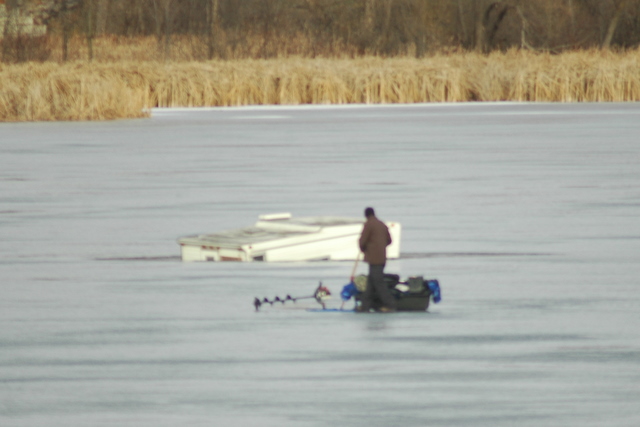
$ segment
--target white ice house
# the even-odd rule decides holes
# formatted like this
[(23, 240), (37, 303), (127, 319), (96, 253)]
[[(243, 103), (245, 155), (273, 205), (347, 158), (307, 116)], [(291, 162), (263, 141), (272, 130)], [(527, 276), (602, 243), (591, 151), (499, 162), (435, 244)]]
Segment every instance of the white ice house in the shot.
[[(323, 260), (356, 260), (360, 253), (358, 242), (364, 223), (364, 219), (333, 216), (321, 216), (293, 218), (290, 213), (259, 215), (259, 220), (252, 226), (210, 234), (204, 234), (179, 238), (182, 261), (241, 261), (245, 262), (258, 261), (277, 262)], [(385, 222), (389, 229), (393, 242), (387, 249), (387, 257), (391, 259), (398, 258), (400, 253), (401, 224), (394, 222)]]

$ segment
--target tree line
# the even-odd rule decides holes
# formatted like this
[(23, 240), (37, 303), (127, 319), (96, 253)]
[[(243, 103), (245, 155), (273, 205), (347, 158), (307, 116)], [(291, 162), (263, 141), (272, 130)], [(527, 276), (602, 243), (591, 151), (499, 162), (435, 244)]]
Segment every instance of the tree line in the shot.
[[(50, 0), (51, 7), (39, 12), (38, 18), (48, 26), (47, 37), (59, 37), (65, 50), (70, 36), (86, 37), (89, 58), (93, 57), (92, 46), (95, 37), (112, 36), (131, 38), (148, 36), (156, 37), (158, 49), (165, 59), (171, 59), (172, 49), (177, 40), (188, 36), (199, 47), (196, 59), (239, 57), (267, 58), (285, 55), (316, 57), (377, 55), (382, 56), (411, 55), (419, 57), (435, 52), (460, 49), (486, 52), (516, 48), (557, 52), (573, 49), (595, 48), (634, 48), (640, 44), (640, 0), (289, 0)], [(21, 34), (8, 34), (6, 28), (2, 43), (2, 60), (11, 62), (35, 59), (24, 50), (42, 48), (43, 41), (31, 40)], [(23, 7), (42, 0), (7, 0), (8, 16), (12, 16), (9, 9)]]

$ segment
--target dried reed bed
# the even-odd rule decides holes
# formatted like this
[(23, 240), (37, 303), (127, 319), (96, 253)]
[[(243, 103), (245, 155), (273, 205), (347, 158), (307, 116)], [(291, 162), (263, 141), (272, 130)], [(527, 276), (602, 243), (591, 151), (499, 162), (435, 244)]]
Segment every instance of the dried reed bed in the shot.
[(62, 120), (105, 120), (121, 118), (135, 118), (148, 116), (146, 96), (148, 83), (142, 76), (119, 65), (94, 65), (77, 63), (63, 66), (53, 63), (40, 64), (29, 63), (24, 65), (4, 66), (0, 65), (0, 121), (39, 121)]
[(287, 104), (407, 103), (430, 102), (500, 101), (565, 102), (640, 101), (640, 50), (616, 53), (602, 51), (572, 52), (556, 55), (515, 50), (505, 53), (493, 53), (487, 56), (473, 53), (443, 54), (424, 59), (404, 58), (309, 59), (299, 58), (195, 62), (123, 62), (110, 63), (32, 64), (13, 66), (0, 66), (0, 121), (31, 120), (81, 120), (144, 116), (148, 107), (182, 107)]

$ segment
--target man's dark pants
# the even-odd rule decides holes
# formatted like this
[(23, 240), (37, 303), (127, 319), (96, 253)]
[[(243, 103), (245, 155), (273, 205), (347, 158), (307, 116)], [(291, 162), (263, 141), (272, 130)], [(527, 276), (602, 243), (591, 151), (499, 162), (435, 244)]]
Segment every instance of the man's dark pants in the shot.
[(376, 297), (382, 301), (383, 306), (395, 309), (396, 307), (396, 302), (392, 295), (391, 295), (384, 282), (384, 270), (385, 264), (381, 265), (369, 265), (369, 272), (367, 286), (365, 291), (361, 299), (362, 301), (360, 308), (363, 311), (367, 311), (371, 308), (374, 298)]

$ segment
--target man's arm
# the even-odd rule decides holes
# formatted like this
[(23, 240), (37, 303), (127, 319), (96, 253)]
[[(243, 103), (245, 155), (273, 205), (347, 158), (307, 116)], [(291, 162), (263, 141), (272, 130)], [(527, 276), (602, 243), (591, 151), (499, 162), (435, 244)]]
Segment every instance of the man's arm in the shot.
[(370, 227), (366, 224), (365, 224), (359, 240), (359, 246), (362, 252), (366, 252), (366, 247), (369, 239), (370, 233)]

